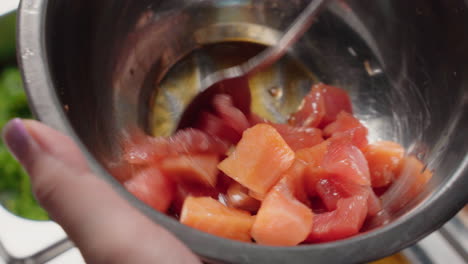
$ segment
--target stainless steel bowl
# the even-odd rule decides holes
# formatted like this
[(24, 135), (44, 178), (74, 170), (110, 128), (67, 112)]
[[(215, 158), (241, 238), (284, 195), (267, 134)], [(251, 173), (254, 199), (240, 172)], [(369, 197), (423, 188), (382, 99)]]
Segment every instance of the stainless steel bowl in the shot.
[[(319, 80), (340, 86), (350, 91), (357, 115), (371, 128), (370, 139), (389, 139), (398, 141), (427, 163), (435, 173), (426, 191), (417, 199), (397, 213), (391, 222), (382, 227), (349, 239), (325, 244), (300, 246), (292, 248), (263, 246), (236, 242), (215, 237), (181, 225), (175, 220), (152, 210), (133, 197), (106, 172), (120, 156), (119, 143), (134, 129), (156, 134), (167, 134), (173, 132), (174, 122), (197, 91), (199, 80), (208, 73), (246, 59), (259, 50), (258, 46), (242, 48), (232, 42), (239, 41), (268, 45), (275, 43), (279, 31), (283, 30), (306, 4), (305, 0), (282, 1), (278, 0), (173, 0), (109, 1), (22, 0), (19, 16), (19, 56), (31, 104), (38, 117), (46, 123), (72, 136), (80, 145), (96, 172), (141, 211), (174, 233), (202, 258), (214, 262), (245, 263), (344, 263), (369, 261), (398, 251), (412, 244), (438, 228), (468, 202), (468, 133), (468, 36), (466, 26), (468, 22), (468, 4), (464, 0), (444, 1), (421, 0), (409, 1), (361, 0), (333, 1), (299, 43), (291, 49), (286, 58), (251, 83), (254, 91), (254, 108), (266, 117), (280, 121), (297, 105), (312, 83)], [(199, 48), (209, 44), (212, 50)], [(213, 55), (214, 48), (222, 56)]]

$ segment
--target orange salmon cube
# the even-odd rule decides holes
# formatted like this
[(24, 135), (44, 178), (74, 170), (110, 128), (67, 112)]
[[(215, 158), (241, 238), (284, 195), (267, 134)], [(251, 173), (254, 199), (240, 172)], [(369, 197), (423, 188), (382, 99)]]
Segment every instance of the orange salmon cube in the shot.
[(386, 141), (381, 141), (368, 145), (363, 152), (368, 162), (371, 178), (372, 187), (383, 187), (388, 185), (395, 180), (398, 174), (398, 169), (403, 158), (404, 154), (404, 148), (400, 145), (398, 143)]
[(231, 178), (253, 191), (260, 194), (265, 194), (275, 184), (294, 161), (295, 154), (276, 130), (272, 126), (265, 124), (259, 124), (246, 130), (236, 148), (229, 156), (218, 165), (218, 168)]
[(294, 198), (288, 187), (287, 179), (284, 178), (268, 193), (261, 206), (256, 216), (251, 232), (252, 236), (258, 244), (276, 246), (293, 246), (297, 245), (305, 240), (312, 230), (313, 216), (311, 209)]
[(215, 187), (216, 185), (218, 171), (217, 166), (219, 159), (217, 154), (202, 154), (190, 155), (188, 154), (165, 158), (161, 163), (161, 170), (166, 174), (170, 176), (172, 180), (178, 183), (199, 184)]
[(321, 143), (310, 148), (302, 149), (296, 152), (296, 160), (301, 161), (309, 166), (313, 166), (317, 167), (320, 166), (326, 153), (328, 149), (329, 142), (327, 141)]
[(229, 239), (247, 242), (251, 242), (250, 232), (255, 218), (249, 214), (251, 213), (236, 209), (227, 207), (211, 197), (190, 197), (185, 200), (180, 217), (180, 222), (193, 228), (218, 236)]
[(308, 206), (311, 205), (307, 191), (306, 181), (304, 172), (307, 167), (303, 162), (296, 159), (293, 164), (285, 173), (282, 177), (281, 181), (285, 184), (287, 184), (287, 188), (289, 189), (291, 194), (298, 200)]

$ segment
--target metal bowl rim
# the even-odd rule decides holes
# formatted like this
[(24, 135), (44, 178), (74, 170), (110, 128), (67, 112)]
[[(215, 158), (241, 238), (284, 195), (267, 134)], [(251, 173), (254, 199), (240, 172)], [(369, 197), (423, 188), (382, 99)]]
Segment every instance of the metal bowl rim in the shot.
[[(316, 259), (320, 256), (338, 260), (348, 259), (354, 262), (362, 262), (371, 260), (394, 253), (416, 242), (440, 227), (457, 213), (467, 202), (466, 188), (468, 181), (468, 162), (467, 155), (455, 173), (440, 189), (435, 192), (416, 208), (393, 222), (376, 230), (348, 239), (324, 244), (308, 245), (293, 247), (271, 247), (237, 242), (213, 236), (187, 227), (179, 223), (174, 219), (150, 209), (131, 195), (105, 171), (84, 146), (70, 124), (56, 94), (50, 75), (45, 36), (45, 28), (48, 0), (24, 0), (20, 5), (18, 20), (18, 57), (26, 90), (31, 108), (34, 113), (41, 121), (70, 136), (80, 147), (95, 172), (113, 186), (117, 192), (150, 218), (167, 228), (199, 255), (207, 259), (227, 261), (231, 262), (241, 259), (248, 261), (253, 256), (257, 259), (283, 259), (287, 257), (299, 260)], [(383, 248), (379, 253), (371, 250), (362, 254), (362, 249)], [(431, 216), (430, 224), (411, 224), (412, 222), (424, 223), (428, 221), (427, 216)], [(433, 208), (443, 208), (436, 214), (430, 213)], [(459, 201), (460, 203), (446, 204), (446, 201)], [(406, 226), (412, 227), (409, 231)]]

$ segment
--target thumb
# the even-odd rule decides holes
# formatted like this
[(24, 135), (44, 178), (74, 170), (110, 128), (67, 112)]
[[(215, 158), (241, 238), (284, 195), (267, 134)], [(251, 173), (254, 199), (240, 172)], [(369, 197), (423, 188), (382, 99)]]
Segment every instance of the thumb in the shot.
[(53, 219), (62, 226), (72, 240), (81, 251), (87, 262), (92, 263), (199, 263), (198, 259), (180, 242), (168, 232), (141, 214), (116, 193), (110, 186), (92, 173), (78, 148), (69, 138), (50, 128), (36, 121), (15, 119), (7, 124), (4, 129), (4, 139), (11, 151), (24, 167), (30, 175), (34, 193), (39, 202), (48, 212)]

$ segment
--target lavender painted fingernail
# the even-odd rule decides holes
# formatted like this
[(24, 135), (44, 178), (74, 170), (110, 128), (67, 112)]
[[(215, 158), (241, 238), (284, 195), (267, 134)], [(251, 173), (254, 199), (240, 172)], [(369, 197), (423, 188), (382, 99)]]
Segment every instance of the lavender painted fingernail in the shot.
[(34, 142), (34, 141), (28, 132), (22, 120), (18, 118), (16, 118), (7, 123), (3, 129), (3, 137), (4, 141), (10, 150), (17, 160), (25, 166), (29, 165), (29, 160), (31, 157), (31, 152)]

